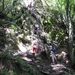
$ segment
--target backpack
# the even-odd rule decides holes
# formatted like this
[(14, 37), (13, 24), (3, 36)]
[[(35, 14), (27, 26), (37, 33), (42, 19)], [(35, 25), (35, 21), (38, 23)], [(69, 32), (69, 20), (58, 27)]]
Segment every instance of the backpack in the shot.
[(37, 27), (35, 27), (35, 30), (37, 30)]
[(54, 44), (52, 44), (52, 51), (55, 52), (56, 50), (56, 45)]

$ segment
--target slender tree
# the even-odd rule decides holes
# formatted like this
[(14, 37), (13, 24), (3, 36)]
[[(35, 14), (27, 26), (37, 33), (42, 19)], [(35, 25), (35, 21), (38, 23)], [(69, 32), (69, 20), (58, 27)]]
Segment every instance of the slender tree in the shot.
[(2, 10), (4, 10), (4, 0), (3, 1), (3, 5)]
[(70, 1), (68, 0), (66, 0), (66, 10), (67, 22), (68, 27), (69, 39), (69, 48), (68, 46), (69, 50), (69, 54), (71, 62), (72, 63), (74, 63), (74, 56), (73, 43), (73, 28), (70, 15)]

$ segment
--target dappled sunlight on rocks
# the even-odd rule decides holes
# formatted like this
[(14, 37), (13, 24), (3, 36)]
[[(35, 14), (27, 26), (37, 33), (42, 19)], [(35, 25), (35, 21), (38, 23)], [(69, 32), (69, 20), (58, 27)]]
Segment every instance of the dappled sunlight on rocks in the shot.
[(23, 44), (23, 43), (18, 41), (18, 44), (17, 45), (19, 49), (18, 53), (20, 54), (21, 53), (29, 53), (27, 54), (32, 53), (32, 49), (31, 51), (32, 47), (31, 49), (31, 44), (26, 43), (28, 44)]
[(64, 63), (67, 64), (69, 63), (68, 54), (67, 50), (64, 49), (64, 48), (62, 49), (59, 50), (61, 51), (57, 50), (60, 51), (56, 53), (56, 56), (58, 60), (59, 61)]
[(23, 57), (21, 58), (29, 62), (33, 60), (32, 59), (25, 57)]
[(18, 44), (18, 46), (21, 52), (26, 52), (27, 50), (23, 44), (22, 42)]
[(61, 64), (54, 64), (56, 65), (52, 65), (50, 66), (54, 69), (52, 70), (58, 70), (63, 68), (67, 68), (63, 65)]

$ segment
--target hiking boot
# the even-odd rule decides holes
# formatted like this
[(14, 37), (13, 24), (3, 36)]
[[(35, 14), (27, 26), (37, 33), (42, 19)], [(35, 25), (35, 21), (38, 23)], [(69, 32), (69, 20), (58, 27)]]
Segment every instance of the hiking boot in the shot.
[(55, 64), (59, 63), (57, 62), (59, 61), (55, 60)]
[(55, 63), (51, 63), (51, 65), (55, 65)]

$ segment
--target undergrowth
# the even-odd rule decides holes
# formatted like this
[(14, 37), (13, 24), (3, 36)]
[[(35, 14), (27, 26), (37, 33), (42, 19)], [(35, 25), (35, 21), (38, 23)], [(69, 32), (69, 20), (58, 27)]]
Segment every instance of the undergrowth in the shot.
[(3, 52), (3, 53), (0, 54), (0, 61), (1, 59), (0, 64), (0, 75), (38, 75), (36, 71), (33, 67), (34, 66), (32, 66), (18, 56), (16, 57), (14, 57), (8, 53)]

